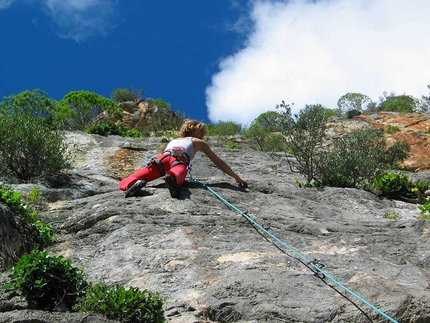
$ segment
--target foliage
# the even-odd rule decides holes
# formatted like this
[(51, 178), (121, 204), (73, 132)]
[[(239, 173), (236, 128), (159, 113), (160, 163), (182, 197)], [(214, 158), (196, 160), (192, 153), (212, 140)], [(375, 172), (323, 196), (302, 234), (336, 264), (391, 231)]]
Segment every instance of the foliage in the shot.
[(389, 219), (396, 220), (401, 216), (397, 213), (386, 213), (382, 216), (387, 219)]
[[(286, 138), (286, 144), (287, 148), (295, 156), (298, 163), (297, 170), (305, 176), (308, 183), (316, 179), (315, 174), (315, 162), (326, 136), (325, 134), (327, 119), (326, 108), (320, 105), (308, 105), (293, 117), (291, 111), (291, 107), (283, 102), (276, 107), (282, 112), (282, 121), (283, 133)], [(292, 165), (290, 164), (291, 170)]]
[(117, 320), (123, 323), (165, 323), (163, 306), (164, 302), (157, 293), (153, 293), (146, 290), (141, 291), (137, 288), (133, 287), (126, 289), (121, 286), (110, 287), (99, 283), (90, 283), (83, 296), (74, 308), (82, 312), (101, 313), (110, 319)]
[[(430, 94), (429, 96), (425, 96), (423, 95), (420, 100), (419, 105), (417, 109), (417, 112), (429, 113), (430, 111)], [(430, 84), (426, 86), (428, 87), (429, 91), (430, 89)]]
[(238, 144), (234, 144), (229, 137), (237, 135), (242, 131), (242, 126), (232, 121), (220, 121), (215, 124), (206, 124), (206, 135), (211, 137), (211, 139), (216, 139), (216, 146), (228, 146), (231, 148), (235, 148), (232, 146), (236, 146), (236, 148), (240, 148)]
[(417, 207), (421, 210), (421, 214), (424, 215), (429, 214), (430, 216), (430, 197), (427, 197), (427, 198), (424, 204), (420, 206)]
[(412, 198), (416, 196), (414, 183), (404, 174), (398, 173), (378, 173), (372, 178), (366, 188), (367, 189), (379, 195), (385, 196), (389, 198), (398, 199), (400, 196)]
[(47, 252), (33, 249), (31, 253), (23, 256), (10, 271), (8, 284), (2, 287), (7, 290), (16, 292), (27, 301), (30, 307), (42, 310), (48, 310), (65, 309), (69, 311), (74, 310), (93, 313), (99, 313), (111, 319), (118, 320), (124, 323), (165, 323), (163, 306), (166, 299), (160, 298), (159, 294), (150, 292), (146, 290), (142, 291), (134, 287), (126, 288), (119, 286), (111, 287), (98, 283), (87, 283), (83, 270), (72, 266), (72, 261), (59, 256), (55, 257), (49, 256)]
[(0, 176), (13, 176), (23, 180), (27, 180), (42, 175), (52, 173), (57, 173), (71, 168), (70, 159), (71, 156), (64, 141), (64, 137), (59, 130), (52, 129), (47, 125), (42, 117), (36, 117), (20, 113), (14, 113), (0, 118)]
[(183, 123), (186, 118), (184, 113), (179, 111), (175, 111), (171, 110), (171, 105), (165, 102), (161, 99), (150, 100), (153, 112), (149, 116), (148, 120), (149, 126), (149, 131), (153, 132), (157, 136), (162, 132), (168, 130), (178, 130)]
[(370, 181), (378, 170), (396, 168), (398, 161), (402, 161), (408, 156), (407, 151), (410, 147), (405, 143), (397, 142), (392, 146), (387, 149), (385, 139), (381, 130), (369, 128), (365, 128), (356, 130), (341, 137), (335, 143), (333, 149), (322, 151), (315, 157), (313, 179), (317, 180), (323, 185), (339, 187), (360, 187)]
[(95, 93), (88, 91), (72, 91), (65, 95), (63, 99), (60, 103), (73, 111), (71, 116), (68, 121), (68, 126), (70, 130), (75, 130), (84, 131), (93, 124), (96, 118), (101, 112), (105, 112), (112, 117), (120, 120), (123, 118), (122, 111), (119, 105), (113, 101)]
[(369, 97), (363, 94), (359, 93), (347, 93), (340, 98), (337, 103), (338, 108), (340, 113), (342, 114), (346, 114), (350, 113), (354, 111), (361, 113), (372, 101)]
[(119, 103), (123, 102), (132, 101), (137, 102), (142, 99), (143, 94), (145, 93), (145, 89), (133, 89), (130, 85), (127, 89), (121, 88), (116, 88), (111, 95), (111, 98), (114, 102)]
[(236, 143), (231, 140), (227, 140), (226, 143), (225, 148), (228, 149), (241, 149), (241, 146), (237, 143)]
[(60, 305), (70, 309), (75, 305), (78, 297), (82, 295), (87, 283), (84, 279), (84, 274), (82, 269), (77, 269), (73, 267), (70, 260), (66, 260), (61, 257), (50, 257), (46, 251), (41, 251), (34, 249), (31, 253), (23, 256), (11, 270), (9, 277), (11, 279), (10, 284), (3, 286), (8, 290), (12, 290), (19, 291), (23, 299), (27, 300), (28, 304), (32, 307), (43, 310), (52, 310)]
[(22, 114), (37, 118), (42, 118), (45, 124), (51, 128), (58, 129), (62, 128), (66, 122), (67, 118), (72, 114), (72, 111), (58, 102), (49, 98), (47, 93), (39, 89), (36, 89), (32, 91), (26, 90), (16, 95), (12, 94), (3, 98), (2, 102), (0, 102), (0, 118), (7, 117), (11, 115)]
[(114, 122), (111, 120), (106, 121), (106, 122), (89, 127), (86, 132), (92, 134), (97, 134), (102, 136), (117, 135), (124, 137), (132, 137), (141, 138), (145, 136), (142, 132), (136, 129), (126, 129), (118, 125)]
[(241, 130), (242, 126), (239, 124), (235, 123), (232, 121), (219, 121), (218, 123), (214, 124), (208, 124), (206, 125), (207, 135), (210, 136), (233, 136), (239, 134)]
[[(31, 204), (23, 200), (22, 196), (19, 192), (15, 192), (8, 188), (4, 186), (0, 186), (0, 201), (4, 202), (8, 207), (14, 211), (24, 215), (28, 223), (35, 228), (38, 233), (40, 242), (42, 244), (48, 244), (53, 238), (52, 232), (50, 227), (46, 225), (40, 220), (37, 217), (37, 213), (32, 210)], [(33, 197), (33, 203), (37, 203), (39, 197)], [(34, 189), (33, 192), (35, 192), (38, 190)]]
[(360, 111), (356, 110), (351, 110), (347, 112), (346, 115), (348, 119), (351, 119), (355, 117), (360, 115), (361, 113)]
[(385, 128), (385, 133), (392, 134), (393, 134), (400, 131), (400, 128), (398, 126), (388, 125), (386, 129)]
[(380, 96), (380, 103), (377, 107), (378, 111), (386, 111), (404, 113), (411, 113), (415, 112), (419, 105), (419, 100), (409, 95), (403, 94), (405, 95), (397, 95), (393, 92), (388, 95), (385, 91), (382, 98)]
[(285, 139), (282, 133), (283, 128), (282, 121), (282, 113), (275, 111), (269, 111), (259, 115), (251, 124), (249, 128), (244, 130), (245, 137), (249, 139), (254, 149), (263, 151), (267, 152), (280, 151), (285, 151)]

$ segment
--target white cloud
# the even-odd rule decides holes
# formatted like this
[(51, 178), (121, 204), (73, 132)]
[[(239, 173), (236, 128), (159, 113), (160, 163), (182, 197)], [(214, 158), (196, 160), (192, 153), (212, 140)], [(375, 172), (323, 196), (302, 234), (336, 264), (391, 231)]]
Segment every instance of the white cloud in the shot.
[[(50, 17), (52, 18), (56, 25), (55, 31), (60, 37), (80, 41), (84, 40), (93, 35), (105, 35), (114, 27), (113, 18), (115, 14), (115, 10), (119, 0), (31, 0), (26, 1), (34, 3), (42, 6)], [(0, 9), (8, 9), (16, 0), (0, 0)]]
[(209, 119), (213, 122), (221, 120), (248, 124), (262, 113), (273, 109), (283, 100), (287, 103), (294, 103), (295, 113), (306, 104), (321, 104), (329, 108), (336, 108), (338, 99), (348, 92), (364, 93), (377, 102), (384, 91), (409, 94), (418, 97), (428, 93), (427, 86), (430, 82), (430, 45), (428, 38), (430, 3), (426, 0), (332, 0), (311, 1), (301, 0), (281, 1), (255, 0), (250, 14), (250, 20), (253, 25), (242, 50), (222, 60), (219, 66), (220, 71), (212, 77), (212, 82), (206, 89), (206, 101)]
[(0, 9), (5, 9), (9, 7), (12, 3), (16, 1), (17, 0), (0, 0)]
[(48, 13), (56, 23), (58, 27), (57, 33), (60, 37), (65, 38), (73, 39), (77, 41), (81, 41), (93, 35), (106, 35), (113, 25), (112, 20), (118, 0), (44, 0)]

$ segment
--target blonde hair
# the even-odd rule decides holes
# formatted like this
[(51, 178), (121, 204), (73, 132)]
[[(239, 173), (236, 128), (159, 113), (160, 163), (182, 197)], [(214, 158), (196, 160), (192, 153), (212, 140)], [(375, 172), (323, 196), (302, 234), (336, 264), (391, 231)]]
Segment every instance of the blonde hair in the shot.
[(206, 127), (204, 123), (194, 120), (186, 120), (183, 124), (180, 129), (180, 137), (185, 138), (183, 137), (188, 137), (192, 136), (195, 130), (198, 130), (204, 134), (206, 134)]

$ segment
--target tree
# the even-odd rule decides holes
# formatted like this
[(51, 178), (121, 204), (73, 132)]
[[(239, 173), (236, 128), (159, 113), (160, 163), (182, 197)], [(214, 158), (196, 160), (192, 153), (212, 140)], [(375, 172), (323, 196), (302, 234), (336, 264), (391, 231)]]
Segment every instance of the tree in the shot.
[(419, 105), (419, 100), (412, 96), (404, 94), (402, 95), (396, 95), (394, 91), (389, 94), (387, 92), (383, 92), (383, 97), (380, 97), (380, 103), (378, 107), (378, 111), (387, 111), (403, 113), (411, 113), (415, 112)]
[(127, 89), (121, 88), (116, 88), (111, 95), (112, 100), (117, 103), (119, 103), (128, 101), (132, 101), (137, 102), (142, 99), (143, 94), (145, 93), (145, 89), (133, 89), (130, 85)]
[(159, 98), (152, 100), (150, 99), (149, 101), (152, 107), (152, 112), (149, 116), (149, 130), (155, 133), (156, 137), (160, 132), (174, 130), (178, 130), (183, 123), (187, 115), (179, 111), (173, 111), (170, 104)]
[(232, 121), (218, 121), (218, 123), (214, 124), (208, 124), (206, 125), (207, 133), (208, 136), (231, 136), (239, 134), (242, 128), (240, 124), (237, 124)]
[(367, 96), (363, 94), (359, 93), (347, 93), (340, 98), (337, 103), (338, 108), (341, 114), (347, 114), (353, 112), (351, 111), (356, 111), (356, 113), (360, 113), (371, 104), (372, 100)]
[[(423, 112), (426, 113), (430, 112), (430, 95), (428, 96), (424, 96), (424, 94), (421, 98), (418, 109), (419, 112)], [(427, 85), (427, 86), (430, 91), (430, 85)]]
[(73, 111), (64, 106), (61, 105), (56, 101), (48, 97), (48, 95), (44, 90), (36, 89), (32, 91), (26, 90), (16, 95), (12, 94), (3, 98), (2, 102), (0, 102), (0, 117), (19, 113), (34, 117), (39, 117), (43, 118), (45, 124), (53, 128), (62, 128)]
[(245, 132), (245, 136), (250, 139), (253, 144), (255, 149), (267, 152), (272, 151), (285, 151), (285, 140), (282, 134), (283, 127), (282, 122), (282, 114), (276, 111), (269, 111), (261, 114), (252, 122), (250, 126)]
[(60, 103), (73, 111), (72, 116), (68, 119), (69, 130), (77, 130), (84, 131), (95, 122), (95, 118), (102, 112), (105, 112), (113, 118), (121, 120), (123, 117), (121, 107), (113, 101), (95, 93), (88, 91), (72, 91), (65, 95), (63, 99)]
[[(321, 105), (306, 105), (304, 109), (300, 110), (298, 114), (292, 115), (290, 106), (283, 101), (277, 108), (282, 112), (282, 120), (283, 132), (286, 138), (287, 149), (296, 157), (298, 163), (297, 170), (306, 177), (307, 182), (310, 183), (315, 177), (315, 160), (317, 157), (326, 136), (325, 131), (328, 117), (327, 116), (326, 108)], [(292, 164), (290, 164), (291, 169), (293, 170)]]

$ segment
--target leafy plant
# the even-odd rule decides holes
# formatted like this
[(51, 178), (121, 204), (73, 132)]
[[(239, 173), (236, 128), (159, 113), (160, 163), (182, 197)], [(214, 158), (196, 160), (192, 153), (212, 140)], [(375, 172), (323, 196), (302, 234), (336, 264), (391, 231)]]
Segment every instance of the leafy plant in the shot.
[(73, 111), (71, 116), (68, 121), (68, 123), (70, 130), (76, 130), (85, 131), (88, 127), (92, 125), (95, 119), (101, 112), (105, 112), (113, 118), (120, 120), (123, 118), (122, 110), (118, 104), (113, 101), (95, 93), (88, 91), (72, 91), (65, 95), (63, 99), (59, 103)]
[(236, 143), (231, 140), (227, 140), (225, 147), (227, 149), (241, 149), (241, 146), (240, 145)]
[(347, 93), (340, 98), (337, 103), (338, 108), (341, 114), (348, 114), (348, 117), (352, 117), (354, 113), (356, 115), (361, 113), (372, 101), (369, 97), (363, 94), (359, 93)]
[[(320, 105), (308, 105), (297, 114), (293, 116), (291, 112), (291, 107), (283, 102), (276, 107), (282, 112), (282, 123), (283, 133), (286, 139), (286, 147), (296, 158), (298, 166), (295, 166), (299, 172), (305, 176), (308, 183), (316, 179), (316, 163), (318, 155), (326, 136), (325, 132), (327, 120), (326, 108)], [(290, 168), (294, 170), (291, 163)]]
[(0, 201), (4, 202), (10, 208), (16, 212), (23, 214), (26, 218), (27, 222), (36, 229), (39, 235), (40, 243), (45, 244), (49, 243), (53, 238), (52, 232), (50, 227), (46, 225), (40, 220), (37, 217), (37, 213), (31, 209), (30, 205), (21, 198), (22, 197), (21, 193), (13, 191), (4, 186), (0, 186)]
[(373, 176), (367, 188), (368, 189), (379, 195), (385, 196), (389, 198), (399, 198), (399, 196), (410, 197), (417, 197), (414, 189), (415, 185), (409, 179), (405, 174), (395, 173), (380, 173)]
[(210, 136), (218, 136), (222, 137), (229, 136), (233, 136), (239, 134), (241, 130), (242, 126), (239, 124), (235, 123), (232, 121), (219, 121), (218, 123), (214, 124), (208, 124), (206, 125), (207, 135)]
[(388, 125), (386, 129), (385, 128), (385, 132), (389, 134), (393, 134), (400, 131), (400, 128), (398, 126)]
[(387, 219), (389, 219), (396, 220), (401, 216), (397, 213), (386, 213), (382, 216)]
[(136, 102), (142, 99), (142, 95), (144, 94), (145, 90), (141, 89), (133, 89), (130, 85), (127, 89), (121, 88), (116, 88), (111, 95), (112, 100), (116, 102), (117, 103), (132, 101)]
[(76, 304), (78, 297), (82, 295), (87, 283), (84, 278), (84, 274), (82, 269), (77, 269), (73, 267), (70, 260), (63, 259), (63, 257), (50, 257), (46, 251), (40, 251), (34, 248), (31, 253), (23, 256), (11, 270), (9, 277), (11, 279), (10, 284), (4, 286), (5, 289), (18, 291), (23, 299), (25, 299), (31, 307), (43, 310), (52, 310), (60, 306), (70, 309)]
[(149, 125), (148, 130), (152, 132), (157, 136), (161, 133), (167, 130), (178, 130), (183, 123), (186, 117), (185, 114), (179, 111), (173, 111), (170, 104), (165, 102), (161, 99), (156, 99), (154, 100), (148, 100), (151, 106), (152, 112), (149, 116), (148, 121)]
[(418, 108), (419, 104), (419, 100), (412, 96), (404, 94), (405, 95), (397, 95), (393, 92), (387, 95), (387, 92), (383, 92), (383, 97), (380, 97), (380, 103), (377, 108), (380, 111), (387, 111), (403, 113), (412, 113)]
[(341, 137), (335, 143), (333, 149), (318, 152), (314, 162), (314, 178), (324, 185), (339, 187), (361, 187), (366, 185), (380, 170), (396, 168), (398, 161), (404, 160), (407, 156), (407, 151), (409, 147), (406, 143), (397, 142), (392, 146), (387, 148), (384, 136), (382, 131), (371, 128), (365, 128), (356, 130)]
[(13, 176), (23, 180), (27, 180), (42, 175), (52, 173), (58, 173), (71, 167), (70, 161), (72, 157), (65, 144), (63, 135), (59, 130), (51, 129), (42, 117), (36, 117), (21, 113), (13, 113), (0, 118), (0, 176)]
[(430, 197), (428, 197), (426, 201), (423, 205), (417, 207), (421, 210), (421, 214), (424, 215), (429, 214), (430, 216)]
[(252, 122), (250, 127), (244, 131), (245, 137), (249, 139), (254, 149), (263, 151), (268, 152), (274, 152), (285, 151), (286, 147), (285, 137), (281, 134), (284, 129), (283, 122), (283, 117), (281, 113), (276, 111), (270, 111), (261, 114)]
[(44, 90), (36, 89), (32, 91), (26, 90), (16, 95), (12, 94), (3, 98), (2, 102), (0, 102), (0, 118), (7, 117), (11, 115), (20, 114), (42, 119), (44, 124), (50, 128), (55, 129), (62, 129), (65, 125), (68, 118), (72, 115), (73, 111), (62, 105), (58, 102), (48, 97), (48, 95)]
[(115, 135), (119, 135), (125, 137), (131, 137), (140, 138), (144, 137), (144, 134), (140, 131), (136, 129), (126, 129), (118, 125), (113, 121), (112, 120), (108, 120), (108, 121), (95, 125), (89, 127), (86, 132), (92, 134), (97, 134), (103, 136)]
[(98, 283), (90, 283), (86, 290), (84, 295), (80, 298), (79, 302), (75, 307), (78, 311), (93, 313), (99, 313), (105, 315), (108, 319), (118, 320), (124, 323), (165, 323), (163, 305), (165, 300), (161, 298), (158, 293), (153, 293), (146, 290), (141, 291), (135, 287), (126, 288), (117, 285), (113, 287)]

